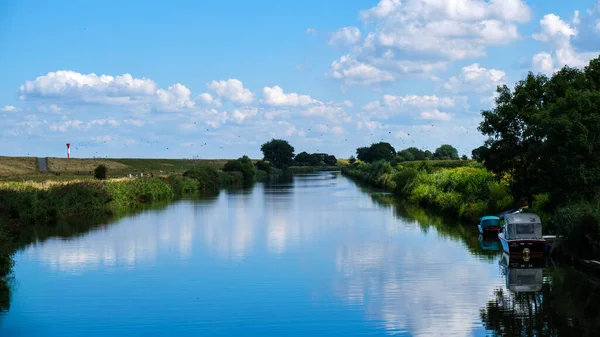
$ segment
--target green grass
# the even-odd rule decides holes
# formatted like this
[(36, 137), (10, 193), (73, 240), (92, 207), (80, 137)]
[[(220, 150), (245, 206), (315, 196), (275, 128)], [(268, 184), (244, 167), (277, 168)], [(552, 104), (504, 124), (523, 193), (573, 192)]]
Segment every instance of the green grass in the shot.
[(408, 166), (400, 165), (394, 168), (388, 162), (378, 162), (371, 164), (361, 163), (354, 166), (348, 166), (342, 170), (344, 174), (366, 182), (377, 187), (391, 191), (413, 203), (433, 208), (439, 211), (457, 216), (473, 222), (483, 215), (496, 213), (512, 206), (513, 200), (506, 186), (496, 180), (492, 174), (484, 169), (466, 166), (454, 168), (440, 168), (432, 171), (422, 163)]

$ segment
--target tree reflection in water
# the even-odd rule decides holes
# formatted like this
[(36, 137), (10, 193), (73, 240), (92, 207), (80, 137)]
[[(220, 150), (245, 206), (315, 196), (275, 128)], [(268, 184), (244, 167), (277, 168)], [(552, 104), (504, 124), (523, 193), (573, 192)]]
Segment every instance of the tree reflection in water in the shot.
[(499, 287), (494, 292), (493, 297), (481, 311), (480, 315), (485, 328), (494, 336), (597, 336), (600, 331), (600, 283), (592, 278), (571, 268), (558, 268), (551, 271), (546, 268), (541, 290), (537, 292), (511, 292)]

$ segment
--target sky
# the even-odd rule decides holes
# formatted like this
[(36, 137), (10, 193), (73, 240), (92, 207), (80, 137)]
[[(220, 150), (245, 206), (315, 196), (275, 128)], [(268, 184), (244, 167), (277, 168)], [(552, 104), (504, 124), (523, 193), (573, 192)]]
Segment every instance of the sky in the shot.
[(397, 150), (412, 146), (432, 150), (447, 142), (467, 156), (486, 139), (476, 130), (483, 110), (493, 108), (496, 86), (504, 84), (512, 87), (530, 71), (550, 75), (563, 66), (582, 67), (600, 54), (600, 2), (592, 0), (553, 1), (531, 0), (394, 0), (214, 1), (52, 1), (5, 0), (0, 2), (0, 155), (66, 157), (66, 143), (71, 143), (71, 157), (210, 158), (262, 157), (260, 145), (273, 138), (286, 139), (300, 152), (328, 152), (344, 159), (354, 154), (356, 148), (380, 141), (390, 142)]

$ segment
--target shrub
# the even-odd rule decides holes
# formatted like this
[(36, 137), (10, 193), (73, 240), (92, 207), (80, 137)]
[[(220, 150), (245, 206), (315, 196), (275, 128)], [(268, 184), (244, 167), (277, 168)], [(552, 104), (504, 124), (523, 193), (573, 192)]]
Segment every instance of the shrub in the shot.
[(213, 191), (218, 190), (219, 186), (219, 172), (214, 167), (208, 166), (198, 166), (194, 168), (185, 172), (182, 176), (196, 179), (199, 183), (199, 189), (202, 191)]
[(272, 169), (272, 167), (269, 162), (261, 160), (258, 160), (255, 165), (258, 170), (261, 170), (268, 173), (271, 173)]
[(195, 179), (187, 177), (173, 175), (163, 179), (172, 189), (174, 194), (178, 196), (198, 191), (199, 181)]
[(223, 172), (241, 172), (243, 176), (243, 180), (246, 184), (255, 180), (256, 173), (256, 169), (253, 164), (249, 157), (244, 156), (236, 160), (231, 160), (227, 162), (223, 168)]
[(600, 200), (596, 200), (592, 202), (581, 202), (571, 203), (557, 210), (551, 220), (553, 227), (557, 228), (557, 234), (565, 237), (557, 243), (571, 255), (580, 258), (596, 258), (600, 256)]
[(396, 185), (395, 192), (402, 195), (409, 195), (413, 188), (415, 180), (418, 174), (417, 170), (413, 168), (408, 168), (404, 169), (400, 169), (397, 173), (394, 174), (393, 179)]
[(97, 166), (94, 171), (94, 177), (99, 180), (105, 180), (107, 176), (107, 170), (108, 170), (106, 166), (102, 164), (101, 164)]

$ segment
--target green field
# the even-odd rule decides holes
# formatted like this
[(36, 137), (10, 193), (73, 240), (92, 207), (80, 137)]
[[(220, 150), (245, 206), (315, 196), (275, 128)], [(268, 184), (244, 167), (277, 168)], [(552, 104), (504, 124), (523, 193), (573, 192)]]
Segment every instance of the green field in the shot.
[[(40, 174), (36, 157), (12, 157), (0, 156), (0, 180), (32, 180), (36, 181), (47, 180), (64, 180), (93, 178), (93, 169), (101, 164), (107, 165), (109, 177), (124, 177), (130, 173), (134, 175), (142, 173), (149, 174), (153, 171), (155, 175), (164, 176), (176, 173), (181, 173), (197, 165), (205, 165), (221, 169), (228, 159), (165, 159), (105, 158), (100, 159), (92, 158), (47, 158), (48, 167), (50, 172)], [(55, 175), (60, 172), (60, 176)]]

